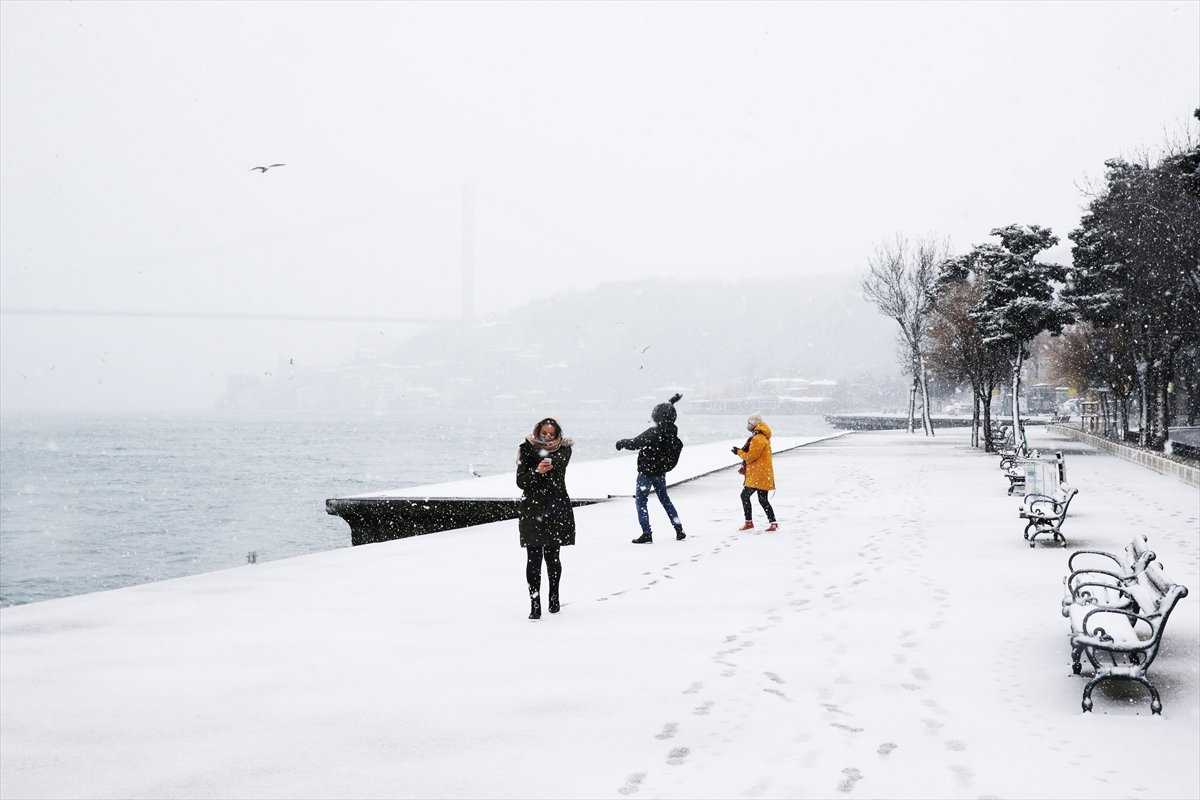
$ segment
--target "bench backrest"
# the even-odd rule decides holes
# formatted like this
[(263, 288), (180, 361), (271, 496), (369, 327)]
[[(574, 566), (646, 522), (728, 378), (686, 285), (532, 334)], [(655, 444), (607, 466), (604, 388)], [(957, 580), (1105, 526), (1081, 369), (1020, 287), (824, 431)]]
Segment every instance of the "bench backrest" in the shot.
[(1151, 641), (1153, 646), (1147, 649), (1148, 658), (1142, 666), (1143, 670), (1148, 668), (1157, 653), (1157, 647), (1161, 640), (1166, 623), (1172, 611), (1180, 599), (1188, 595), (1187, 587), (1172, 583), (1167, 590), (1159, 599), (1158, 607), (1153, 614), (1149, 613), (1144, 609), (1140, 612), (1151, 620), (1152, 626)]
[(1144, 534), (1135, 534), (1129, 545), (1128, 544), (1125, 549), (1129, 564), (1133, 564), (1141, 560), (1146, 553), (1153, 555), (1149, 548), (1148, 537)]
[(1138, 584), (1144, 584), (1160, 598), (1164, 597), (1177, 585), (1167, 576), (1161, 562), (1156, 562), (1142, 571), (1138, 578)]

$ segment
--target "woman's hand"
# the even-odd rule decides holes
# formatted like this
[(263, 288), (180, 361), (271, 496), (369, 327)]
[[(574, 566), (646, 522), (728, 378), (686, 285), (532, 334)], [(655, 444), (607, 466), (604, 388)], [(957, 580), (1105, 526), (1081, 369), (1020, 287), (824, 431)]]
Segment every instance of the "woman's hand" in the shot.
[(538, 464), (535, 470), (540, 474), (544, 474), (554, 468), (550, 458), (543, 458)]

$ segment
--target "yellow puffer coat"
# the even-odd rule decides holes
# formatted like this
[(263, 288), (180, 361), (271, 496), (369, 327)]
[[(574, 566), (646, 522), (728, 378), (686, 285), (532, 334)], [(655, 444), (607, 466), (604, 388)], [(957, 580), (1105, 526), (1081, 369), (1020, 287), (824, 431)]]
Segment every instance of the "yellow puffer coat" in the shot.
[(748, 449), (738, 449), (737, 454), (746, 464), (746, 470), (744, 478), (744, 486), (764, 490), (775, 490), (775, 485), (771, 447), (770, 446), (771, 428), (765, 423), (759, 423), (754, 430), (754, 434), (750, 439)]

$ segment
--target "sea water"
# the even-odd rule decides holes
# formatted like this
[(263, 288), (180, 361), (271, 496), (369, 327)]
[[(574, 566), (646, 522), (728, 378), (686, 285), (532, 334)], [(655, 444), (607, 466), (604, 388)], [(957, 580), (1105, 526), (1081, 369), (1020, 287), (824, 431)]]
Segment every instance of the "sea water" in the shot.
[[(447, 416), (408, 414), (382, 416), (235, 412), (188, 415), (68, 416), (25, 415), (0, 417), (0, 605), (14, 605), (245, 565), (250, 557), (265, 561), (350, 546), (349, 525), (324, 511), (326, 498), (468, 479), (472, 470), (486, 476), (512, 471), (519, 442), (537, 420), (520, 413), (472, 413)], [(592, 411), (563, 415), (564, 433), (575, 440), (575, 460), (594, 460), (616, 456), (615, 440), (636, 435), (649, 426), (648, 415)], [(689, 414), (680, 411), (679, 428), (685, 445), (719, 441), (741, 444), (746, 437), (743, 415)], [(778, 436), (813, 436), (833, 430), (820, 417), (783, 415), (767, 419)]]

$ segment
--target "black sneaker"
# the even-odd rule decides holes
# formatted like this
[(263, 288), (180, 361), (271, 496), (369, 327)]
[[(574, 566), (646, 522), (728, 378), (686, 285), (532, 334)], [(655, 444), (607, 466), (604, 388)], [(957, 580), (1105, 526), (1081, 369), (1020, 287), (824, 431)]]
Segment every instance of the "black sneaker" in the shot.
[(652, 538), (651, 534), (644, 533), (639, 538), (633, 539), (631, 543), (638, 544), (652, 543)]

